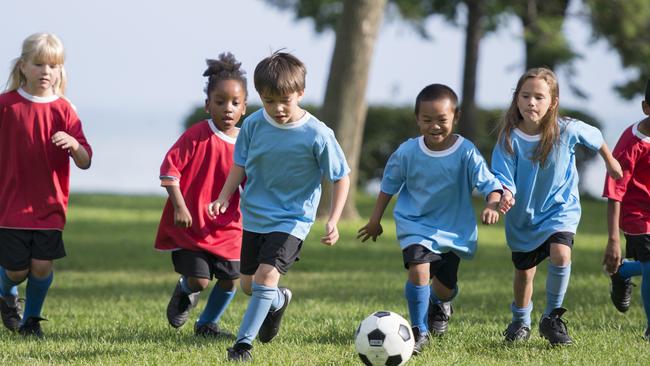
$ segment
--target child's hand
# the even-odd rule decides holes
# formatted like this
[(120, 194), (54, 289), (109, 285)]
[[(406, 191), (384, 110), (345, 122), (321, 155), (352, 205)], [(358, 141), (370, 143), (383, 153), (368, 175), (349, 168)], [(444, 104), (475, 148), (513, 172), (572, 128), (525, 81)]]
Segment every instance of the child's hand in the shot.
[(64, 150), (71, 150), (76, 151), (79, 147), (79, 142), (73, 137), (62, 131), (58, 131), (52, 136), (51, 141), (57, 146)]
[(364, 242), (371, 238), (374, 243), (377, 237), (383, 233), (383, 228), (379, 222), (374, 222), (370, 221), (364, 226), (358, 230), (357, 239), (361, 238), (361, 241)]
[(321, 238), (321, 243), (326, 244), (324, 245), (332, 246), (336, 243), (339, 238), (339, 234), (338, 229), (336, 223), (328, 221), (325, 227), (326, 233), (327, 234), (322, 237)]
[(186, 206), (184, 206), (174, 210), (174, 222), (175, 226), (183, 228), (187, 228), (191, 227), (192, 223), (192, 218), (190, 213)]
[(607, 172), (609, 176), (616, 180), (622, 178), (623, 174), (621, 166), (619, 162), (614, 158), (611, 158), (606, 165)]
[(620, 242), (609, 239), (604, 253), (603, 262), (606, 272), (612, 274), (616, 272), (621, 262), (621, 255)]
[(226, 200), (218, 199), (209, 204), (208, 207), (208, 213), (211, 218), (216, 218), (217, 215), (225, 213), (230, 203)]
[(504, 214), (510, 210), (514, 205), (515, 204), (515, 200), (512, 194), (508, 189), (504, 189), (501, 199), (499, 203), (498, 210), (503, 214)]
[(493, 203), (487, 204), (483, 211), (482, 210), (481, 219), (482, 223), (488, 225), (497, 223), (499, 219), (499, 215), (498, 208), (499, 204), (500, 203), (497, 202)]

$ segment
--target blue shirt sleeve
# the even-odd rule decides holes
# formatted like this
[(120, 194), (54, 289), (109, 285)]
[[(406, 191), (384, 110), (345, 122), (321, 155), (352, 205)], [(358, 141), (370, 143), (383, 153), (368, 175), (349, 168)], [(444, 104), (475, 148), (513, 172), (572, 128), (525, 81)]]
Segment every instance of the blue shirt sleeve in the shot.
[(245, 167), (248, 155), (248, 150), (250, 142), (250, 129), (252, 124), (248, 118), (243, 122), (236, 140), (234, 151), (234, 163), (239, 166)]
[(512, 192), (513, 196), (516, 194), (515, 178), (516, 170), (515, 154), (509, 154), (505, 149), (502, 142), (498, 141), (493, 150), (492, 157), (492, 170), (497, 179), (501, 182), (503, 186)]
[(382, 192), (392, 195), (397, 194), (400, 190), (405, 181), (405, 170), (403, 167), (400, 149), (397, 149), (390, 157), (385, 167), (380, 188)]
[(602, 134), (599, 129), (584, 122), (576, 119), (567, 119), (567, 123), (566, 127), (571, 136), (577, 140), (577, 142), (583, 145), (592, 150), (598, 151), (603, 144), (604, 140)]
[(331, 129), (327, 129), (323, 136), (322, 142), (320, 143), (318, 148), (317, 159), (321, 170), (321, 174), (333, 182), (337, 181), (349, 174), (350, 169), (348, 165), (344, 154)]
[(502, 190), (502, 187), (500, 183), (489, 169), (485, 160), (478, 150), (474, 146), (469, 152), (469, 164), (468, 164), (471, 183), (471, 187), (475, 188), (486, 198), (491, 192)]

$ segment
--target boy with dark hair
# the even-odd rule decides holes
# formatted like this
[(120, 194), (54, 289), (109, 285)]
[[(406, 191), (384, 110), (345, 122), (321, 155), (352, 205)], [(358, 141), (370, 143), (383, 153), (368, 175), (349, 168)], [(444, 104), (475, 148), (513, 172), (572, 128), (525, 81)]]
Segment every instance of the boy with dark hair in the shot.
[(304, 94), (306, 70), (302, 62), (292, 55), (284, 52), (275, 52), (257, 65), (254, 74), (254, 85), (263, 102), (263, 108), (250, 116), (244, 121), (235, 145), (234, 164), (217, 200), (209, 205), (208, 210), (213, 217), (226, 211), (230, 197), (246, 176), (247, 181), (241, 196), (240, 204), (243, 220), (243, 231), (241, 258), (241, 286), (244, 293), (252, 296), (240, 327), (234, 346), (228, 349), (228, 359), (234, 361), (250, 361), (253, 341), (258, 334), (261, 342), (269, 342), (278, 334), (282, 317), (292, 298), (292, 292), (287, 288), (278, 288), (280, 275), (286, 274), (293, 263), (299, 259), (300, 250), (314, 220), (321, 193), (321, 180), (323, 176), (333, 182), (333, 192), (330, 213), (321, 242), (326, 245), (334, 245), (339, 237), (337, 226), (349, 188), (349, 167), (332, 130), (298, 105)]
[[(624, 130), (613, 152), (614, 157), (619, 161), (623, 170), (623, 177), (617, 181), (607, 176), (603, 196), (608, 198), (607, 216), (609, 235), (603, 261), (606, 271), (611, 274), (611, 285), (610, 296), (616, 308), (621, 312), (627, 311), (630, 305), (632, 287), (631, 276), (642, 276), (641, 293), (645, 312), (648, 322), (644, 335), (645, 340), (650, 341), (650, 209), (650, 139), (650, 80), (646, 83), (645, 98), (642, 102), (642, 110), (647, 117)], [(621, 253), (619, 227), (626, 237), (626, 257), (635, 259), (632, 261), (624, 260), (621, 264)]]

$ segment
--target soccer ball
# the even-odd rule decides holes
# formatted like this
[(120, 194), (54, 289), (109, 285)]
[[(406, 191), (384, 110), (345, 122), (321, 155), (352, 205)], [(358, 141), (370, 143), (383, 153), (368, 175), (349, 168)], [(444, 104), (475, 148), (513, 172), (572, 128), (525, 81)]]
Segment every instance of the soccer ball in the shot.
[(414, 346), (414, 337), (409, 324), (404, 318), (395, 313), (387, 311), (379, 311), (372, 314), (363, 320), (356, 331), (355, 342), (355, 347), (358, 354), (364, 364), (368, 366), (384, 365), (389, 366), (396, 366), (405, 364), (410, 358), (413, 352)]

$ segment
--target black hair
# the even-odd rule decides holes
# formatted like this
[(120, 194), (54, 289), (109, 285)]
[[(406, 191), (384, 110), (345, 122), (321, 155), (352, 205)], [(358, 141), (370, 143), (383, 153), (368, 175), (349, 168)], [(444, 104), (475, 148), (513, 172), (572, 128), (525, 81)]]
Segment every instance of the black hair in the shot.
[(646, 83), (645, 92), (645, 102), (648, 104), (650, 104), (650, 79), (648, 79)]
[(458, 116), (459, 109), (458, 106), (458, 97), (456, 93), (449, 87), (445, 85), (441, 84), (431, 84), (422, 89), (416, 98), (414, 111), (415, 111), (416, 116), (419, 112), (420, 102), (440, 100), (443, 99), (449, 99), (453, 103), (455, 116)]
[(215, 88), (219, 81), (226, 80), (235, 80), (240, 82), (245, 94), (246, 99), (248, 95), (247, 88), (247, 80), (245, 76), (246, 72), (241, 67), (241, 62), (238, 62), (234, 55), (229, 52), (227, 52), (220, 54), (217, 60), (207, 58), (206, 63), (209, 67), (204, 71), (203, 76), (208, 77), (208, 81), (206, 82), (205, 93), (209, 96), (211, 91)]

